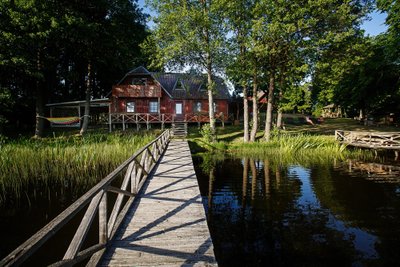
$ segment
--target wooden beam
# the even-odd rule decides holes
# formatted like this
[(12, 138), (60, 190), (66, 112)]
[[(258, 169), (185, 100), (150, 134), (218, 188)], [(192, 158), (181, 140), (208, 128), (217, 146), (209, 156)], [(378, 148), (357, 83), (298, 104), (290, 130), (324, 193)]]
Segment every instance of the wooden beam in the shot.
[(134, 194), (128, 191), (117, 188), (112, 186), (108, 186), (107, 189), (107, 191), (119, 194), (123, 194), (123, 195), (131, 197), (135, 197), (137, 195), (135, 194)]
[(65, 254), (63, 259), (66, 260), (75, 258), (82, 245), (91, 224), (97, 211), (98, 206), (103, 195), (103, 192), (101, 191), (93, 198), (80, 224), (67, 250)]

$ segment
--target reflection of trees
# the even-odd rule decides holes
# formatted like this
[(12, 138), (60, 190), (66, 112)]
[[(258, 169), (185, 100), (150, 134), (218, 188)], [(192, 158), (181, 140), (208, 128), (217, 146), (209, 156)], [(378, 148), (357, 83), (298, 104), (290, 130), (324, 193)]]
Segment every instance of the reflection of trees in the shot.
[[(249, 158), (237, 159), (230, 158), (224, 160), (213, 155), (203, 166), (208, 166), (206, 176), (209, 193), (209, 209), (212, 220), (210, 227), (218, 259), (221, 266), (240, 265), (252, 266), (272, 263), (277, 266), (285, 265), (316, 266), (322, 263), (326, 266), (349, 266), (358, 262), (363, 265), (375, 264), (392, 265), (400, 261), (397, 250), (400, 245), (400, 230), (398, 229), (400, 202), (398, 195), (399, 184), (380, 184), (358, 176), (352, 164), (353, 176), (349, 176), (347, 172), (349, 168), (333, 170), (331, 163), (319, 164), (309, 169), (305, 177), (299, 178), (288, 171), (289, 164), (285, 164), (274, 158), (259, 160)], [(362, 259), (362, 255), (357, 252), (350, 232), (342, 230), (350, 226), (354, 229), (360, 228), (379, 237), (376, 249), (383, 261), (376, 262), (372, 259)], [(322, 205), (307, 204), (299, 205), (305, 182), (310, 184), (311, 191)], [(344, 224), (343, 228), (332, 225), (332, 214)]]
[(242, 191), (242, 203), (243, 209), (245, 206), (245, 201), (247, 193), (247, 187), (248, 175), (248, 171), (249, 159), (245, 157), (243, 160), (243, 174)]
[(400, 231), (399, 227), (400, 217), (400, 201), (398, 193), (399, 188), (399, 184), (392, 183), (390, 179), (387, 183), (382, 183), (383, 179), (370, 179), (369, 174), (382, 172), (382, 167), (375, 164), (369, 166), (364, 163), (356, 162), (350, 162), (350, 164), (337, 164), (335, 170), (328, 167), (314, 169), (311, 178), (313, 182), (316, 195), (320, 201), (322, 206), (328, 208), (339, 218), (344, 221), (350, 226), (361, 229), (374, 235), (379, 237), (379, 241), (376, 245), (375, 248), (379, 254), (379, 260), (375, 260), (379, 265), (386, 266), (393, 266), (400, 262), (400, 256), (398, 252), (400, 245)]

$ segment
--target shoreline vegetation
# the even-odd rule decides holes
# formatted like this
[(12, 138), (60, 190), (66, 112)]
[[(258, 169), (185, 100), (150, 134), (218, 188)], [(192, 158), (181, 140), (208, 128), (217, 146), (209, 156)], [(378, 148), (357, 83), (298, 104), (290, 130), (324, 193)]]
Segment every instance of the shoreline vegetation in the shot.
[(151, 132), (139, 132), (89, 133), (84, 136), (80, 136), (67, 134), (56, 137), (51, 137), (38, 139), (30, 138), (21, 138), (13, 140), (2, 139), (0, 143), (0, 207), (6, 202), (16, 203), (22, 195), (26, 195), (29, 199), (28, 192), (34, 188), (45, 187), (53, 187), (72, 188), (77, 191), (84, 192), (103, 178), (141, 147), (150, 142), (159, 132), (153, 131)]
[[(12, 140), (0, 138), (0, 204), (18, 202), (21, 196), (26, 195), (35, 188), (72, 188), (78, 192), (84, 192), (104, 177), (138, 149), (149, 142), (160, 133), (160, 130), (138, 132), (115, 132), (111, 133), (96, 130), (84, 136), (73, 135), (73, 132), (64, 132), (54, 133), (51, 137), (36, 139), (23, 137)], [(188, 138), (193, 156), (199, 153), (207, 153), (231, 155), (238, 157), (275, 158), (284, 163), (295, 163), (311, 165), (315, 163), (326, 163), (334, 160), (357, 159), (379, 161), (371, 150), (350, 149), (334, 140), (333, 134), (336, 129), (353, 130), (393, 131), (398, 129), (373, 128), (364, 126), (351, 119), (332, 119), (321, 125), (287, 125), (285, 130), (273, 131), (271, 140), (267, 142), (263, 141), (262, 129), (257, 136), (257, 141), (252, 143), (243, 143), (243, 129), (239, 126), (217, 127), (218, 142), (212, 143), (203, 136), (207, 130), (190, 127)]]
[(210, 152), (232, 154), (236, 156), (250, 156), (260, 158), (270, 157), (279, 158), (284, 161), (293, 163), (318, 162), (347, 159), (355, 159), (380, 161), (382, 159), (376, 157), (372, 150), (352, 148), (346, 146), (335, 141), (334, 136), (335, 130), (374, 131), (400, 131), (395, 127), (378, 127), (364, 126), (355, 120), (346, 118), (339, 118), (335, 119), (327, 119), (323, 124), (317, 125), (304, 124), (296, 125), (290, 124), (286, 125), (285, 130), (273, 130), (270, 142), (264, 141), (262, 129), (258, 132), (256, 142), (243, 143), (243, 129), (239, 126), (228, 126), (224, 128), (219, 127), (217, 132), (218, 138), (218, 142), (212, 144), (207, 141), (206, 131), (192, 131), (189, 135), (189, 140), (193, 154)]

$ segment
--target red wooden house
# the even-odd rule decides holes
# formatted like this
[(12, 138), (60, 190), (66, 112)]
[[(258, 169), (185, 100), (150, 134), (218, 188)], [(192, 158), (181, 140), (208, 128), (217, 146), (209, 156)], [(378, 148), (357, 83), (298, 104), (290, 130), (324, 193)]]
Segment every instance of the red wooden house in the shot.
[[(113, 86), (110, 101), (110, 123), (134, 123), (138, 124), (143, 123), (149, 124), (150, 123), (171, 123), (175, 121), (194, 122), (209, 122), (208, 112), (209, 108), (207, 86), (205, 76), (180, 73), (166, 73), (150, 72), (143, 67), (139, 67), (129, 72), (122, 78), (118, 84)], [(221, 78), (215, 77), (214, 82), (215, 82), (214, 103), (213, 108), (217, 119), (226, 121), (228, 118), (228, 103), (230, 99), (230, 94), (224, 82)]]

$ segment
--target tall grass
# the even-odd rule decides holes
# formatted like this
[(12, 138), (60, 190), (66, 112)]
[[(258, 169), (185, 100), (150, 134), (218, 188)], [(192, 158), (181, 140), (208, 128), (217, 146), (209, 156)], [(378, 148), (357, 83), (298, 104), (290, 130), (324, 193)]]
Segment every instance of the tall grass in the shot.
[(230, 153), (239, 156), (244, 156), (263, 159), (266, 158), (276, 158), (284, 162), (290, 163), (320, 162), (318, 163), (330, 162), (337, 159), (352, 158), (359, 158), (368, 159), (374, 156), (370, 151), (352, 150), (347, 149), (346, 145), (338, 143), (333, 136), (315, 135), (300, 133), (293, 134), (282, 132), (274, 135), (270, 141), (266, 142), (261, 139), (259, 141), (251, 143), (246, 143), (234, 141), (232, 142), (221, 142), (206, 146), (202, 145), (202, 142), (196, 142), (198, 146), (211, 150)]
[(0, 205), (6, 200), (7, 196), (16, 197), (20, 196), (22, 192), (30, 187), (41, 186), (62, 186), (86, 188), (94, 184), (103, 178), (110, 172), (130, 156), (139, 148), (150, 142), (155, 137), (155, 133), (144, 133), (139, 135), (135, 133), (114, 133), (112, 134), (92, 134), (82, 137), (73, 136), (41, 139), (40, 140), (30, 139), (21, 139), (8, 142), (4, 141), (0, 143)]

